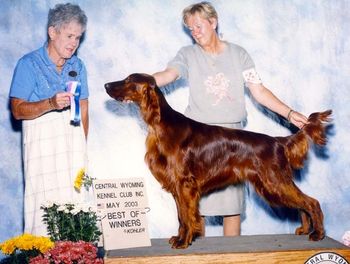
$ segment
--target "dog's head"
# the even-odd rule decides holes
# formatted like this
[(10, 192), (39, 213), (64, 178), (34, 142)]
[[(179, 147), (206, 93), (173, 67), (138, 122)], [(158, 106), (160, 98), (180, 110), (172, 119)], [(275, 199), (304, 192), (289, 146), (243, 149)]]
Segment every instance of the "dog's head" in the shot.
[(129, 75), (126, 79), (119, 81), (107, 83), (105, 84), (106, 92), (113, 98), (119, 101), (128, 102), (134, 102), (140, 107), (141, 113), (143, 117), (147, 124), (151, 124), (158, 123), (160, 119), (160, 110), (159, 99), (164, 98), (157, 86), (154, 77), (147, 74), (136, 73)]
[(156, 88), (156, 82), (153, 76), (147, 74), (137, 73), (133, 73), (123, 80), (114, 82), (106, 83), (105, 88), (108, 95), (115, 99), (119, 101), (127, 101), (125, 102), (131, 101), (140, 104), (146, 93), (148, 93), (148, 90)]

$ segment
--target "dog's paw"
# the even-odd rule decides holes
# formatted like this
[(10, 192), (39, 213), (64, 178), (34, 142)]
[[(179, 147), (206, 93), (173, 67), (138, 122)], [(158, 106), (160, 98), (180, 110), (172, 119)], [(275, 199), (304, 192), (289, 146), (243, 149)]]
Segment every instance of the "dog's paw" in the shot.
[(304, 230), (304, 229), (301, 225), (301, 227), (296, 228), (295, 233), (297, 235), (305, 235), (309, 234), (309, 230)]
[(181, 240), (179, 236), (174, 236), (169, 239), (169, 244), (171, 244), (171, 247), (175, 249), (183, 249), (187, 248), (190, 244), (191, 243), (185, 242), (182, 240)]
[(169, 240), (169, 244), (173, 245), (175, 243), (179, 240), (179, 236), (172, 236)]
[(187, 243), (181, 240), (179, 240), (175, 241), (172, 245), (172, 248), (175, 249), (183, 249), (188, 248), (189, 244), (190, 243)]
[(322, 240), (325, 236), (325, 235), (324, 231), (320, 231), (316, 230), (312, 232), (309, 236), (309, 240), (313, 241), (317, 241)]

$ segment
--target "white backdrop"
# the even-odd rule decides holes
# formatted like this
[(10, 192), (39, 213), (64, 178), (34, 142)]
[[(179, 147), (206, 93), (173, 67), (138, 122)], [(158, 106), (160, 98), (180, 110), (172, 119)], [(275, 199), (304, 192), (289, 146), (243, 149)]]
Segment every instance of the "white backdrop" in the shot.
[[(308, 115), (312, 112), (333, 109), (334, 125), (330, 135), (327, 150), (322, 156), (311, 150), (306, 167), (297, 178), (297, 183), (303, 191), (319, 200), (325, 215), (325, 225), (328, 236), (340, 240), (343, 233), (350, 228), (350, 184), (346, 173), (349, 166), (349, 90), (348, 84), (350, 68), (349, 41), (350, 30), (349, 19), (350, 1), (344, 0), (287, 1), (273, 0), (238, 0), (234, 1), (212, 1), (219, 14), (219, 27), (224, 39), (242, 45), (252, 56), (263, 82), (282, 100), (295, 109)], [(177, 232), (177, 219), (174, 201), (168, 193), (164, 192), (149, 172), (143, 160), (146, 128), (139, 116), (136, 107), (112, 101), (104, 91), (104, 83), (124, 78), (133, 71), (151, 73), (164, 69), (167, 63), (182, 46), (191, 44), (191, 39), (184, 31), (181, 22), (181, 9), (194, 2), (183, 0), (174, 1), (154, 0), (114, 1), (110, 0), (98, 1), (87, 0), (78, 2), (89, 18), (87, 32), (78, 54), (87, 65), (90, 96), (89, 173), (92, 177), (105, 178), (145, 177), (151, 210), (149, 214), (151, 237), (168, 237)], [(0, 5), (0, 103), (0, 134), (1, 138), (0, 181), (0, 242), (22, 232), (23, 194), (23, 180), (20, 147), (21, 140), (20, 123), (12, 120), (8, 107), (8, 93), (15, 64), (22, 55), (41, 46), (46, 39), (46, 21), (48, 9), (59, 1), (1, 0)], [(253, 191), (248, 191), (246, 202), (246, 212), (242, 226), (242, 235), (269, 233), (293, 233), (299, 222), (294, 212), (287, 210), (273, 210), (260, 201)], [(287, 135), (292, 131), (275, 116), (258, 107), (247, 97), (248, 117), (247, 129), (273, 135)], [(180, 81), (165, 89), (167, 99), (174, 108), (182, 113), (188, 101), (188, 88), (184, 82)], [(219, 226), (209, 226), (208, 235), (221, 235)]]

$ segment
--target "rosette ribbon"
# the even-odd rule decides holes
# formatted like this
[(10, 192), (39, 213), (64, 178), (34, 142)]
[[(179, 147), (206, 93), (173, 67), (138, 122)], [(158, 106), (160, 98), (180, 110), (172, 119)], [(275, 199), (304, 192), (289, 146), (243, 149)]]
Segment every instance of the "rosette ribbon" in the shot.
[(71, 102), (70, 108), (71, 112), (70, 119), (73, 123), (79, 123), (81, 119), (80, 107), (80, 103), (81, 86), (80, 82), (76, 81), (70, 81), (66, 83), (66, 91), (72, 93), (73, 95), (70, 99), (70, 104)]

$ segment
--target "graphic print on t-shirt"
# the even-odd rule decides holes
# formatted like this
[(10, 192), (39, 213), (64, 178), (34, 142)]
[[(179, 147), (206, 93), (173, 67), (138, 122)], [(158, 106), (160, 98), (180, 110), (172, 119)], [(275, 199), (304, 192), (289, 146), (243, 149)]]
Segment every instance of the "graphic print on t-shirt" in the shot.
[(214, 77), (212, 76), (208, 76), (208, 77), (204, 82), (204, 84), (206, 88), (206, 93), (210, 95), (213, 95), (216, 99), (214, 103), (212, 105), (214, 106), (218, 104), (223, 100), (226, 98), (231, 101), (232, 101), (232, 99), (229, 95), (229, 91), (230, 81), (224, 74), (225, 73), (219, 72), (221, 73), (217, 73)]

